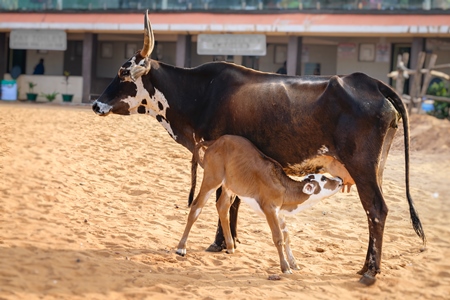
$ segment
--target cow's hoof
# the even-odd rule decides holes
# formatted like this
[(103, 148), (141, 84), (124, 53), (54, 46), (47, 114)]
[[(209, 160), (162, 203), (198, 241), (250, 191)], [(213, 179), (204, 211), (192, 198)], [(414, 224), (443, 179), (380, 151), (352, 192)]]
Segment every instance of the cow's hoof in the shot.
[(290, 269), (286, 269), (288, 270), (284, 270), (283, 273), (286, 274), (293, 274), (292, 270)]
[(362, 275), (363, 275), (368, 271), (368, 267), (364, 267), (359, 271), (358, 270), (357, 274)]
[(222, 246), (218, 246), (216, 243), (212, 243), (206, 250), (208, 252), (220, 252), (224, 249), (223, 248)]
[(369, 274), (365, 274), (360, 278), (359, 282), (367, 286), (369, 286), (373, 285), (376, 281), (376, 280), (375, 276), (367, 275)]

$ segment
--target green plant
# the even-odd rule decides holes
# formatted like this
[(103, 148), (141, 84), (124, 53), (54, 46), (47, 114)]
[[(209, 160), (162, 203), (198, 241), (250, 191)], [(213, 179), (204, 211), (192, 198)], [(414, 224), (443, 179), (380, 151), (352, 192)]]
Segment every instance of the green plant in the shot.
[(38, 85), (37, 84), (33, 82), (28, 82), (29, 92), (30, 93), (34, 93), (34, 87)]
[[(446, 102), (440, 101), (435, 100), (433, 105), (434, 107), (433, 111), (428, 112), (428, 114), (440, 119), (449, 119), (450, 121), (450, 112), (449, 114), (450, 107), (450, 103)], [(441, 82), (436, 82), (431, 85), (428, 89), (427, 94), (429, 95), (433, 95), (443, 97), (450, 97), (450, 91), (448, 87), (446, 85), (444, 81), (439, 81)]]
[(65, 77), (66, 93), (66, 94), (68, 93), (68, 89), (69, 83), (70, 72), (65, 70), (63, 73), (64, 77)]
[(46, 98), (49, 102), (52, 102), (56, 97), (59, 93), (55, 92), (48, 94), (42, 93), (41, 95)]

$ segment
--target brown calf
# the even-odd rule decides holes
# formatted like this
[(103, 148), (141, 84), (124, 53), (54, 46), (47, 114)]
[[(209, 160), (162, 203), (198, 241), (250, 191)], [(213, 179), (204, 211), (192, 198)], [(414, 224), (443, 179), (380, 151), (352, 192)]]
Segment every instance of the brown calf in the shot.
[[(273, 241), (278, 251), (282, 273), (292, 273), (291, 268), (298, 269), (294, 256), (290, 248), (288, 232), (284, 218), (284, 214), (294, 214), (313, 205), (322, 199), (338, 192), (342, 187), (342, 180), (338, 178), (330, 178), (322, 174), (315, 174), (309, 175), (301, 181), (296, 181), (287, 176), (279, 163), (263, 154), (248, 140), (239, 136), (225, 135), (214, 141), (207, 141), (197, 144), (193, 153), (192, 168), (192, 183), (190, 203), (195, 189), (197, 163), (204, 167), (204, 174), (200, 192), (192, 203), (185, 230), (178, 246), (176, 253), (182, 256), (186, 255), (186, 243), (191, 227), (197, 219), (203, 207), (213, 192), (222, 186), (222, 193), (216, 204), (225, 238), (228, 253), (234, 253), (234, 243), (230, 229), (229, 210), (236, 196), (248, 203), (253, 209), (266, 218), (271, 230)], [(204, 149), (204, 155), (203, 160), (199, 159), (200, 149)], [(287, 261), (284, 255), (286, 251)]]

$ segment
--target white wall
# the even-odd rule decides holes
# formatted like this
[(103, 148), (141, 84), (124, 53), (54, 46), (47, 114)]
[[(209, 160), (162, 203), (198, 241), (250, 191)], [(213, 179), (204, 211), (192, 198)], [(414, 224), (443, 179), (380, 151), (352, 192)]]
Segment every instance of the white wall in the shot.
[(38, 50), (27, 50), (26, 59), (26, 67), (25, 74), (33, 74), (34, 68), (39, 62), (40, 58), (44, 58), (44, 63), (45, 71), (44, 75), (63, 75), (64, 69), (63, 71), (64, 59), (64, 51), (49, 51), (46, 53), (38, 53)]
[[(342, 75), (349, 74), (355, 72), (361, 72), (387, 83), (389, 82), (387, 75), (390, 71), (390, 62), (379, 62), (373, 61), (369, 62), (359, 61), (358, 56), (359, 47), (361, 43), (369, 43), (376, 44), (380, 42), (380, 38), (366, 39), (356, 39), (350, 38), (348, 39), (342, 39), (338, 42), (347, 43), (354, 43), (356, 47), (354, 55), (349, 57), (337, 57), (336, 72), (336, 74)], [(337, 50), (335, 55), (337, 56)]]
[(66, 90), (65, 77), (63, 76), (39, 75), (20, 75), (17, 79), (17, 84), (19, 95), (19, 99), (22, 100), (26, 99), (26, 95), (29, 91), (29, 81), (38, 84), (34, 87), (33, 92), (38, 94), (37, 101), (41, 101), (45, 102), (49, 101), (41, 94), (49, 94), (55, 92), (59, 93), (54, 101), (55, 102), (62, 102), (62, 98), (61, 94), (66, 93), (74, 95), (72, 101), (74, 103), (82, 103), (82, 83), (83, 81), (81, 76), (69, 76), (69, 84)]
[(309, 54), (307, 56), (309, 61), (305, 61), (304, 57), (302, 57), (302, 74), (304, 74), (305, 63), (309, 62), (310, 63), (320, 63), (320, 75), (336, 75), (337, 70), (336, 66), (337, 62), (336, 63), (337, 57), (336, 55), (337, 51), (337, 45), (322, 45), (306, 44), (302, 46), (308, 50), (304, 52)]
[[(125, 61), (130, 58), (125, 58), (125, 42), (101, 41), (98, 43), (97, 60), (97, 65), (96, 76), (100, 78), (114, 78), (117, 73), (119, 69)], [(103, 44), (112, 44), (112, 57), (102, 57), (102, 50)], [(138, 47), (142, 47), (140, 44)]]

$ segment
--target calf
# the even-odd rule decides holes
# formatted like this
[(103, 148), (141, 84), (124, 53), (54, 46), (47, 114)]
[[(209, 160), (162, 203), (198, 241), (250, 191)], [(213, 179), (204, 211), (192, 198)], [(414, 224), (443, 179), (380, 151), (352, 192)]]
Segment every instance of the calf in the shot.
[[(292, 273), (291, 268), (298, 269), (294, 256), (290, 248), (288, 232), (284, 218), (284, 214), (293, 214), (310, 207), (324, 198), (333, 195), (341, 189), (343, 183), (340, 178), (330, 178), (322, 174), (315, 174), (309, 175), (301, 181), (294, 180), (287, 176), (282, 167), (278, 162), (263, 154), (248, 140), (239, 136), (225, 135), (214, 141), (205, 141), (197, 144), (193, 153), (192, 166), (192, 184), (189, 202), (191, 206), (187, 224), (176, 253), (182, 256), (186, 255), (186, 244), (189, 232), (193, 224), (197, 219), (202, 209), (212, 192), (222, 186), (222, 192), (216, 204), (226, 243), (227, 253), (233, 253), (235, 245), (230, 230), (229, 210), (236, 196), (248, 203), (253, 209), (266, 218), (271, 230), (273, 241), (278, 251), (282, 273)], [(193, 203), (192, 200), (195, 189), (197, 162), (205, 169), (200, 191)], [(200, 158), (200, 148), (204, 149), (203, 161)], [(283, 249), (287, 256), (286, 260)]]

